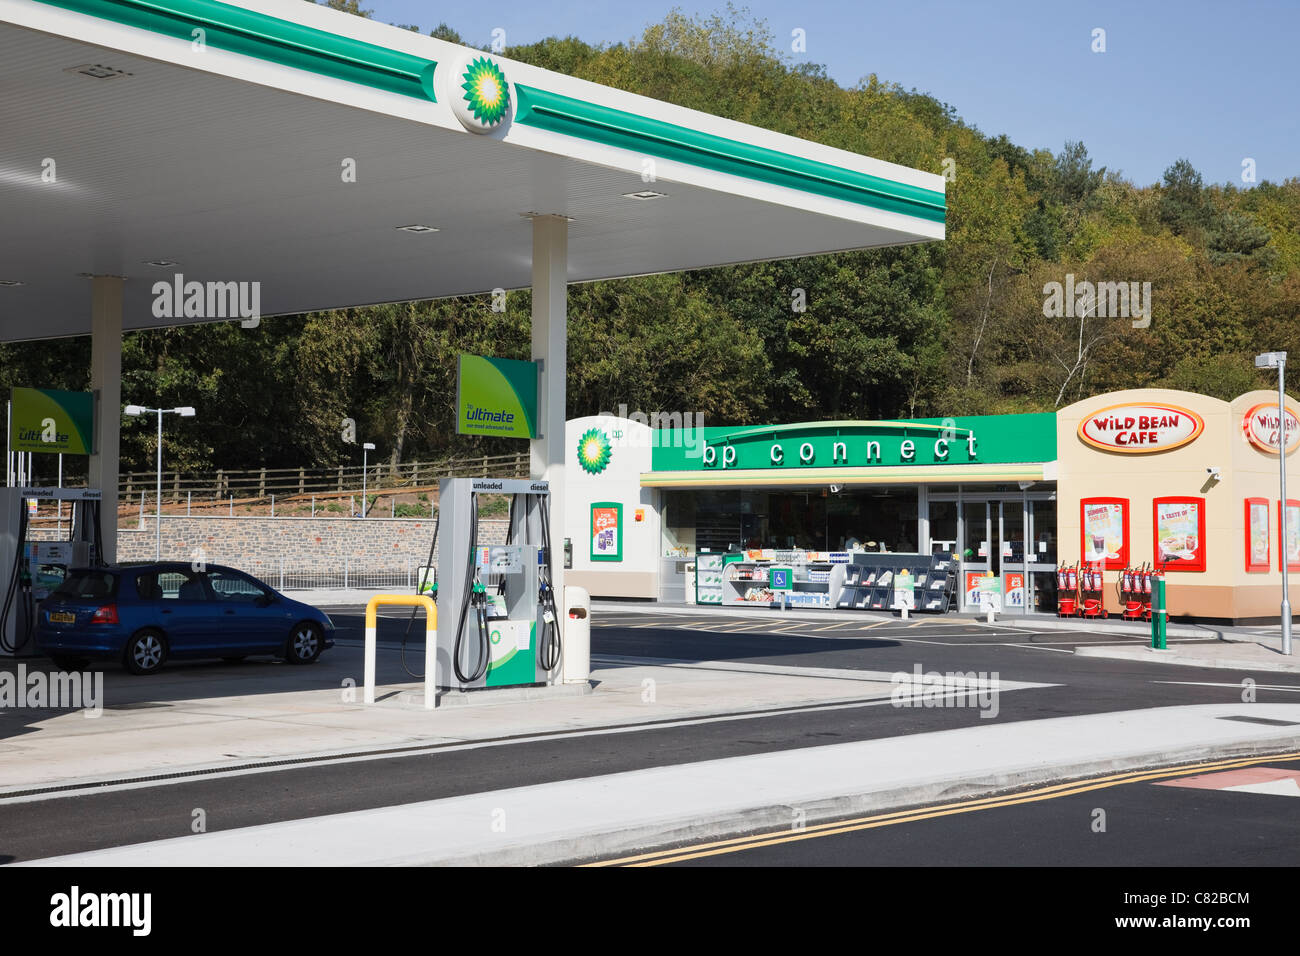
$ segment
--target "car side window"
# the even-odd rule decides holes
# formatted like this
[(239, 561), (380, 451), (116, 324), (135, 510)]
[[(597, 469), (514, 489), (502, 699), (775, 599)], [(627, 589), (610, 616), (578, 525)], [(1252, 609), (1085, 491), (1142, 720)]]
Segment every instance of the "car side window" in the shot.
[(253, 581), (243, 576), (221, 571), (212, 570), (208, 572), (208, 581), (215, 597), (219, 601), (238, 603), (254, 603), (267, 596), (266, 591)]
[(191, 601), (200, 601), (208, 599), (201, 580), (198, 575), (179, 570), (168, 570), (157, 573), (150, 591), (153, 600), (174, 601), (178, 600)]

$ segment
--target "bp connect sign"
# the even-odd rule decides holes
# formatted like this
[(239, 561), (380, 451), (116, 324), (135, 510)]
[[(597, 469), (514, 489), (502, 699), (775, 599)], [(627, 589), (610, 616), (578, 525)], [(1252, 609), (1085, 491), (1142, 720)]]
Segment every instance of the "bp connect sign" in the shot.
[[(1244, 433), (1248, 441), (1257, 448), (1266, 453), (1277, 454), (1282, 443), (1283, 428), (1278, 404), (1263, 403), (1255, 405), (1247, 411), (1243, 418), (1242, 425)], [(1286, 409), (1285, 420), (1286, 449), (1289, 455), (1300, 443), (1300, 420), (1290, 409)]]
[(1178, 406), (1159, 404), (1133, 403), (1110, 406), (1088, 416), (1079, 424), (1078, 435), (1084, 442), (1102, 450), (1125, 453), (1149, 453), (1167, 451), (1193, 442), (1204, 431), (1204, 420), (1194, 412)]

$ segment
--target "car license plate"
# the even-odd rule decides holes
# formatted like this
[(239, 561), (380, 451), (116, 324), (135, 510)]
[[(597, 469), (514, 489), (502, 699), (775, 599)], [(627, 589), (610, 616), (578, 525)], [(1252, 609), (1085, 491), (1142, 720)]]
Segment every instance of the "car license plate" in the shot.
[(52, 612), (50, 615), (50, 621), (53, 623), (66, 623), (71, 624), (76, 622), (76, 616), (74, 613), (62, 612)]

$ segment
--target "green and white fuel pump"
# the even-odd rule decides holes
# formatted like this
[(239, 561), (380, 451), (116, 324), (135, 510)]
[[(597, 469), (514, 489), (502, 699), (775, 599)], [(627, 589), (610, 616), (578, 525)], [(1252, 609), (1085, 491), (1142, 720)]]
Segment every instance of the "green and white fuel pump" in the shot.
[[(439, 549), (437, 655), (440, 684), (458, 690), (556, 683), (560, 681), (562, 623), (551, 581), (552, 548), (549, 521), (549, 483), (542, 480), (515, 479), (457, 478), (440, 481), (439, 524), (444, 546)], [(511, 502), (505, 543), (494, 543), (480, 540), (480, 499), (484, 495), (509, 496)]]
[[(102, 495), (99, 489), (0, 487), (0, 656), (32, 656), (36, 654), (34, 632), (40, 603), (61, 583), (70, 568), (95, 566), (102, 562), (102, 531), (100, 511)], [(62, 522), (56, 522), (54, 528), (37, 530), (31, 518), (34, 502), (37, 509), (41, 502), (69, 502), (71, 507), (66, 522), (66, 538)]]

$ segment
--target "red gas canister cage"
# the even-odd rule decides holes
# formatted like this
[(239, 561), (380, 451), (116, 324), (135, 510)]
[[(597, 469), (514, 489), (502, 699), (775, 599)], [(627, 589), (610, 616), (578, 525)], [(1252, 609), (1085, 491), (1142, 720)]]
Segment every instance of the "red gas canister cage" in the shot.
[(1146, 606), (1143, 599), (1142, 584), (1142, 567), (1126, 567), (1121, 574), (1117, 587), (1122, 608), (1122, 619), (1127, 620), (1140, 620), (1144, 617)]
[(1077, 568), (1073, 566), (1059, 565), (1057, 571), (1058, 617), (1072, 617), (1078, 615), (1078, 581)]
[(1099, 562), (1086, 564), (1080, 574), (1080, 616), (1090, 618), (1108, 618), (1108, 613), (1104, 604), (1103, 564)]

